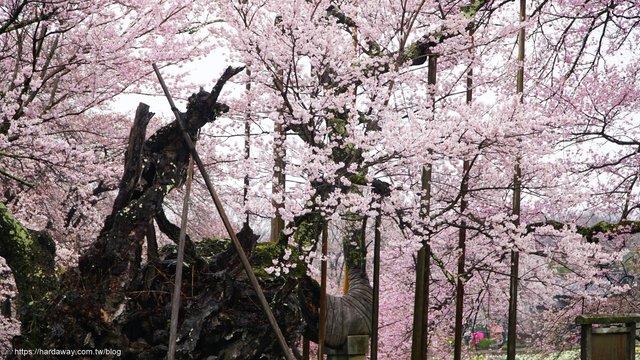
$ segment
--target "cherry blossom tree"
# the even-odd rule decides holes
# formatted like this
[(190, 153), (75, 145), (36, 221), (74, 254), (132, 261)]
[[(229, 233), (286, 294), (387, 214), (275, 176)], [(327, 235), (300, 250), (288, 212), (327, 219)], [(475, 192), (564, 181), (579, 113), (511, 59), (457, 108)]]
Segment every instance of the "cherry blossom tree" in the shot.
[[(118, 172), (129, 124), (104, 109), (115, 94), (152, 90), (149, 63), (173, 64), (209, 52), (212, 37), (232, 61), (248, 68), (233, 79), (242, 85), (224, 99), (230, 111), (201, 129), (198, 147), (222, 186), (221, 194), (236, 223), (263, 230), (274, 247), (265, 263), (255, 258), (282, 312), (286, 304), (301, 312), (281, 319), (297, 335), (303, 333), (318, 342), (318, 313), (313, 311), (319, 290), (306, 274), (314, 275), (321, 257), (318, 247), (323, 222), (328, 221), (332, 230), (332, 279), (352, 278), (351, 293), (330, 295), (330, 303), (343, 305), (353, 296), (368, 303), (374, 217), (382, 215), (382, 240), (379, 351), (382, 358), (409, 358), (418, 250), (429, 244), (428, 321), (423, 353), (450, 356), (455, 332), (505, 323), (509, 301), (510, 253), (519, 252), (518, 335), (538, 351), (565, 349), (576, 343), (572, 317), (583, 312), (639, 310), (631, 298), (637, 294), (638, 246), (632, 235), (638, 232), (637, 98), (638, 86), (637, 44), (639, 11), (633, 2), (531, 1), (522, 24), (512, 2), (488, 1), (269, 1), (255, 2), (226, 0), (211, 4), (168, 2), (160, 4), (109, 2), (95, 6), (42, 2), (18, 2), (6, 5), (6, 25), (0, 26), (3, 45), (2, 126), (0, 130), (0, 176), (7, 205), (17, 218), (31, 227), (50, 230), (54, 239), (74, 235), (84, 240), (104, 231), (83, 258), (82, 275), (92, 279), (104, 271), (106, 240), (126, 238), (108, 225), (123, 207), (110, 208), (120, 177)], [(216, 226), (202, 188), (193, 193), (197, 209), (188, 233), (192, 239), (211, 235)], [(189, 320), (200, 331), (212, 315), (203, 310), (210, 296), (193, 305)], [(327, 338), (332, 346), (344, 341), (343, 324), (332, 322)], [(527, 30), (525, 63), (517, 59), (516, 39), (522, 27)], [(179, 181), (157, 212), (178, 208)], [(133, 284), (136, 272), (151, 274), (138, 259), (127, 258), (133, 269), (124, 279)], [(456, 293), (463, 285), (462, 325), (455, 326)], [(521, 183), (520, 215), (513, 216), (514, 178)], [(371, 331), (369, 313), (356, 318), (359, 332)], [(516, 94), (516, 72), (524, 64), (522, 94)], [(218, 249), (211, 269), (222, 270), (226, 264)], [(167, 217), (150, 216), (168, 234)], [(130, 304), (117, 293), (104, 304)], [(184, 342), (185, 349), (203, 351), (195, 340)], [(293, 300), (293, 287), (300, 286), (303, 297)], [(458, 239), (465, 232), (463, 258)], [(136, 234), (136, 244), (142, 246), (145, 236)], [(437, 63), (429, 77), (430, 59)], [(186, 91), (175, 78), (176, 88)]]
[[(611, 200), (612, 178), (595, 175), (601, 167), (592, 163), (593, 146), (586, 146), (584, 140), (633, 145), (600, 130), (597, 122), (576, 112), (576, 100), (591, 111), (605, 114), (619, 106), (619, 98), (636, 99), (625, 90), (610, 86), (604, 62), (630, 50), (626, 39), (635, 36), (630, 18), (637, 17), (630, 4), (586, 6), (567, 3), (559, 5), (533, 2), (528, 9), (527, 38), (531, 51), (526, 60), (527, 73), (522, 105), (514, 90), (517, 64), (513, 46), (519, 27), (515, 7), (495, 2), (477, 2), (467, 6), (416, 1), (399, 4), (377, 2), (332, 4), (295, 2), (293, 9), (289, 4), (235, 4), (225, 18), (237, 17), (234, 32), (243, 34), (231, 45), (252, 69), (254, 89), (271, 89), (270, 112), (279, 114), (277, 120), (286, 122), (290, 137), (302, 139), (303, 145), (290, 139), (290, 149), (308, 146), (315, 157), (334, 140), (342, 148), (343, 138), (331, 134), (331, 122), (336, 106), (349, 114), (346, 143), (363, 158), (354, 167), (367, 176), (365, 183), (355, 183), (343, 172), (336, 187), (334, 222), (357, 200), (345, 187), (370, 185), (375, 177), (390, 184), (394, 191), (384, 213), (404, 230), (403, 236), (389, 234), (405, 247), (430, 233), (435, 267), (431, 326), (435, 348), (447, 352), (452, 330), (451, 309), (457, 251), (451, 245), (457, 228), (466, 227), (470, 235), (465, 277), (466, 287), (466, 324), (472, 324), (474, 319), (504, 321), (506, 314), (497, 311), (507, 306), (508, 254), (513, 249), (523, 252), (521, 310), (529, 314), (520, 324), (521, 331), (529, 327), (527, 318), (555, 310), (561, 298), (569, 296), (575, 303), (626, 290), (608, 280), (607, 272), (614, 271), (626, 250), (596, 233), (608, 230), (589, 222), (585, 214), (618, 214), (621, 210), (602, 206)], [(520, 226), (513, 227), (509, 213), (514, 165), (520, 158), (524, 196)], [(432, 212), (428, 224), (420, 215), (420, 175), (423, 164), (433, 164)], [(309, 176), (309, 183), (328, 172), (327, 163), (336, 162), (330, 156), (317, 162), (306, 152), (302, 168), (287, 167), (291, 176)], [(427, 82), (424, 64), (428, 53), (438, 54), (438, 81), (433, 92)], [(469, 177), (467, 214), (457, 214), (462, 178)], [(464, 104), (465, 75), (473, 67), (474, 103)], [(602, 92), (619, 94), (595, 105), (595, 94)], [(465, 34), (472, 20), (475, 26), (473, 44)], [(602, 123), (620, 134), (624, 132), (603, 119)], [(460, 158), (469, 161), (470, 169), (464, 172)], [(609, 165), (614, 166), (629, 153), (616, 157)], [(600, 78), (601, 85), (589, 84), (590, 78)], [(636, 88), (633, 75), (625, 85)], [(298, 162), (291, 149), (290, 164)], [(585, 91), (594, 100), (584, 103)], [(621, 177), (632, 184), (633, 175)], [(487, 303), (494, 303), (493, 312), (487, 310)], [(614, 25), (619, 29), (612, 33), (606, 30)], [(599, 206), (585, 204), (601, 199)], [(626, 110), (623, 114), (632, 119), (632, 111)], [(318, 143), (319, 135), (330, 142)], [(600, 189), (593, 186), (598, 176)], [(294, 189), (287, 196), (297, 196)]]

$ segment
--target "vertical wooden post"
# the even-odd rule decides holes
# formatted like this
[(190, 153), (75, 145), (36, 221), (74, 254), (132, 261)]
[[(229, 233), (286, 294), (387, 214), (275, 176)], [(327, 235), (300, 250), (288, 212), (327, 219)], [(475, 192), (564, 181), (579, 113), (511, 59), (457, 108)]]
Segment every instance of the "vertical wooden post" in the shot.
[[(511, 250), (511, 262), (510, 279), (508, 331), (507, 348), (507, 360), (515, 360), (516, 354), (517, 330), (517, 303), (519, 279), (519, 252), (515, 250)], [(513, 214), (516, 218), (513, 223), (518, 227), (520, 223), (521, 178), (520, 165), (516, 164), (514, 179), (513, 208)]]
[(581, 360), (591, 360), (591, 348), (590, 343), (591, 345), (592, 328), (592, 324), (581, 324), (581, 337), (580, 341), (581, 347)]
[[(244, 158), (246, 162), (250, 157), (250, 148), (251, 126), (251, 120), (249, 112), (245, 113), (244, 134)], [(243, 199), (243, 205), (247, 206), (246, 205), (248, 198), (248, 194), (250, 183), (249, 173), (244, 176)], [(248, 80), (246, 86), (247, 93), (251, 88), (251, 81), (250, 79), (251, 73), (249, 69), (246, 70)], [(249, 225), (250, 216), (248, 211), (246, 211), (245, 224)]]
[(378, 212), (375, 219), (374, 251), (373, 266), (373, 288), (372, 311), (372, 321), (371, 344), (370, 360), (377, 360), (378, 346), (378, 329), (379, 307), (379, 297), (380, 283), (379, 279), (380, 267), (380, 258), (381, 236), (380, 228), (381, 224), (381, 212)]
[(324, 341), (326, 333), (327, 305), (327, 260), (326, 260), (328, 249), (328, 224), (327, 220), (324, 220), (322, 234), (322, 250), (321, 273), (320, 307), (320, 317), (318, 347), (318, 360), (322, 360), (324, 353)]
[[(458, 259), (457, 277), (456, 286), (456, 299), (454, 347), (454, 359), (458, 360), (462, 359), (462, 349), (463, 331), (464, 297), (465, 293), (463, 277), (465, 273), (466, 239), (466, 230), (464, 220), (460, 227), (459, 234), (458, 250), (460, 253)], [(460, 213), (462, 216), (465, 212), (467, 207), (467, 203), (465, 196), (468, 190), (468, 178), (467, 173), (469, 172), (470, 164), (469, 160), (463, 160), (463, 178), (461, 186), (461, 196)]]
[(628, 351), (627, 358), (632, 360), (636, 358), (635, 355), (636, 332), (637, 329), (636, 321), (632, 322), (625, 323), (625, 325), (629, 331), (629, 334), (627, 338), (627, 349)]
[(1, 315), (7, 318), (11, 318), (12, 316), (11, 299), (8, 297), (2, 301), (0, 306), (1, 310), (0, 311), (0, 315)]
[(414, 311), (413, 329), (412, 348), (412, 360), (423, 360), (424, 344), (422, 340), (423, 328), (423, 319), (425, 316), (425, 283), (429, 280), (425, 280), (426, 258), (430, 255), (428, 249), (429, 245), (426, 244), (418, 251), (416, 269), (417, 269)]
[[(517, 331), (517, 302), (519, 278), (519, 252), (516, 250), (511, 250), (510, 290), (507, 349), (507, 360), (515, 360), (516, 353)], [(521, 96), (520, 100), (522, 100), (524, 85), (524, 63), (525, 41), (525, 31), (523, 26), (518, 33), (518, 66), (516, 90)], [(521, 170), (519, 160), (517, 158), (515, 167), (513, 199), (512, 204), (513, 207), (512, 212), (516, 218), (514, 222), (517, 227), (520, 223), (520, 217), (521, 213), (520, 209), (521, 193)], [(522, 25), (526, 19), (526, 0), (520, 0), (520, 4), (519, 17)]]
[[(464, 297), (465, 293), (463, 277), (465, 273), (466, 245), (466, 225), (463, 219), (459, 232), (458, 251), (459, 251), (456, 287), (456, 304), (455, 317), (454, 340), (454, 360), (462, 360), (463, 323), (464, 309)], [(460, 215), (464, 216), (468, 204), (466, 199), (466, 195), (468, 191), (468, 175), (471, 164), (469, 160), (463, 158), (463, 166), (462, 179), (460, 189), (461, 198), (460, 207)], [(473, 98), (473, 69), (470, 67), (467, 74), (466, 85), (466, 104), (471, 105)], [(473, 28), (468, 33), (473, 40)], [(469, 51), (473, 51), (471, 48)]]
[(347, 263), (345, 258), (344, 268), (344, 272), (343, 277), (344, 275), (343, 288), (343, 294), (347, 294), (349, 289), (349, 273)]
[[(428, 320), (429, 298), (430, 259), (431, 253), (429, 239), (424, 239), (423, 246), (418, 252), (416, 268), (416, 290), (415, 297), (412, 342), (412, 360), (423, 360), (427, 358), (428, 348)], [(422, 193), (420, 215), (426, 221), (428, 218), (430, 210), (432, 169), (431, 164), (427, 164), (422, 168), (421, 179), (421, 187)], [(437, 54), (428, 54), (427, 83), (431, 86), (430, 90), (432, 103), (432, 110), (435, 111), (435, 90), (437, 67)]]
[(274, 143), (273, 148), (274, 164), (272, 192), (273, 196), (278, 196), (278, 199), (273, 198), (272, 203), (275, 210), (275, 213), (271, 223), (271, 242), (277, 242), (284, 227), (284, 222), (282, 218), (281, 211), (284, 205), (283, 202), (285, 190), (285, 154), (286, 156), (285, 144), (286, 134), (281, 122), (276, 121), (274, 128)]
[(174, 286), (172, 297), (170, 325), (170, 334), (168, 348), (168, 360), (174, 360), (177, 344), (177, 326), (179, 319), (179, 313), (182, 279), (183, 264), (187, 222), (191, 187), (193, 176), (193, 157), (190, 156), (188, 164), (184, 198), (181, 219), (178, 250), (176, 264), (176, 268)]
[(302, 360), (310, 360), (310, 340), (305, 337), (303, 337), (303, 339)]
[[(428, 351), (428, 325), (429, 291), (430, 265), (431, 250), (428, 237), (424, 242), (423, 247), (419, 250), (416, 267), (416, 288), (414, 310), (414, 319), (412, 360), (426, 360)], [(421, 185), (423, 192), (421, 213), (423, 218), (427, 217), (430, 210), (431, 187), (432, 169), (430, 164), (423, 166), (421, 177)]]
[(367, 360), (366, 354), (368, 350), (369, 338), (367, 335), (349, 335), (346, 342), (338, 348), (333, 349), (331, 348), (327, 348), (327, 360)]
[(519, 253), (516, 251), (512, 251), (511, 254), (510, 294), (508, 328), (507, 351), (507, 360), (515, 360), (516, 352), (517, 330), (517, 299), (518, 293), (517, 289), (518, 285), (519, 259)]

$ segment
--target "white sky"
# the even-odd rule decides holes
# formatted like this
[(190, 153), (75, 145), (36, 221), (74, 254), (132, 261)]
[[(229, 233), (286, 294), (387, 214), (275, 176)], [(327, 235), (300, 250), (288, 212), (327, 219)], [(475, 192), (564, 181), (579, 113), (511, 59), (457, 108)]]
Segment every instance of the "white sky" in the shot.
[[(199, 91), (200, 86), (209, 92), (226, 67), (230, 65), (238, 66), (240, 64), (234, 63), (230, 63), (225, 56), (218, 53), (213, 53), (203, 58), (182, 64), (182, 66), (171, 66), (159, 69), (161, 73), (177, 107), (182, 111), (185, 111), (186, 103), (186, 99), (179, 98), (176, 90), (176, 86), (172, 82), (170, 75), (177, 75), (184, 72), (185, 76), (182, 79), (181, 85), (185, 83), (190, 84), (188, 87), (192, 93)], [(119, 113), (130, 114), (134, 114), (135, 110), (140, 102), (142, 102), (150, 106), (150, 111), (154, 112), (156, 116), (169, 117), (173, 117), (168, 101), (161, 92), (156, 95), (132, 94), (129, 93), (116, 96), (110, 108)], [(152, 72), (149, 76), (156, 80), (156, 75)], [(151, 66), (149, 71), (152, 71)]]

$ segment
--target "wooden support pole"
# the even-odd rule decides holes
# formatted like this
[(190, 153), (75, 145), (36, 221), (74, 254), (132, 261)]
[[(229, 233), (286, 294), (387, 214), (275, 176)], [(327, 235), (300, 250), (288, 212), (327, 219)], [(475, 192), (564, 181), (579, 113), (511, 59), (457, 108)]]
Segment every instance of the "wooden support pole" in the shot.
[(515, 360), (516, 358), (517, 323), (517, 304), (518, 288), (519, 256), (519, 252), (515, 251), (511, 251), (511, 262), (510, 285), (510, 291), (508, 327), (507, 350), (507, 360)]
[(378, 356), (378, 330), (379, 312), (380, 272), (380, 263), (381, 233), (380, 229), (381, 223), (381, 212), (378, 212), (375, 219), (374, 249), (373, 268), (373, 288), (372, 311), (371, 347), (370, 360), (377, 360)]
[(636, 350), (635, 352), (636, 344), (636, 337), (637, 325), (635, 321), (631, 321), (633, 322), (624, 323), (629, 332), (629, 334), (627, 337), (627, 353), (626, 355), (628, 359), (632, 359), (636, 358)]
[[(507, 360), (515, 360), (516, 356), (517, 326), (517, 303), (519, 279), (519, 253), (517, 249), (511, 251), (510, 289), (508, 327), (507, 352)], [(515, 217), (514, 224), (520, 226), (521, 206), (521, 174), (520, 161), (518, 157), (516, 161), (514, 172), (514, 187), (512, 205), (512, 213)], [(525, 31), (523, 26), (518, 33), (518, 53), (517, 94), (521, 95), (520, 102), (523, 102), (524, 75)], [(526, 18), (526, 0), (520, 0), (520, 6), (519, 17), (522, 26)]]
[[(195, 149), (193, 142), (184, 125), (181, 116), (172, 99), (156, 64), (152, 64), (154, 70), (159, 80), (161, 86), (168, 100), (186, 144), (202, 176), (206, 186), (221, 218), (225, 227), (240, 258), (241, 262), (249, 280), (257, 295), (260, 304), (273, 330), (286, 359), (289, 360), (295, 360), (294, 356), (287, 344), (285, 339), (270, 308), (249, 261), (235, 232), (231, 224), (220, 200), (213, 186), (203, 163)], [(223, 78), (225, 75), (229, 76), (228, 74), (223, 74)]]
[(581, 336), (580, 340), (581, 350), (581, 360), (592, 360), (591, 352), (592, 334), (592, 324), (581, 324)]
[(310, 340), (305, 337), (303, 337), (303, 341), (302, 348), (303, 346), (302, 353), (302, 360), (309, 360), (310, 358)]
[[(465, 223), (463, 220), (459, 231), (458, 252), (459, 250), (456, 286), (456, 301), (454, 339), (454, 359), (458, 360), (462, 359), (463, 322), (464, 308), (464, 299), (465, 291), (464, 284), (466, 252), (466, 230)], [(466, 212), (467, 204), (465, 197), (468, 190), (468, 173), (470, 170), (470, 161), (464, 159), (463, 164), (463, 178), (460, 189), (461, 193), (460, 214), (462, 215)]]
[(324, 355), (325, 346), (324, 345), (326, 334), (327, 306), (327, 258), (326, 260), (328, 249), (328, 222), (324, 219), (322, 234), (322, 249), (321, 272), (320, 306), (320, 322), (319, 327), (318, 350), (318, 360), (322, 360)]
[[(416, 283), (413, 326), (412, 341), (412, 351), (411, 360), (426, 360), (428, 351), (428, 325), (429, 291), (430, 265), (431, 250), (428, 237), (423, 242), (423, 247), (418, 251), (416, 267)], [(431, 191), (432, 169), (431, 164), (427, 164), (422, 168), (421, 179), (421, 187), (422, 193), (420, 215), (423, 220), (427, 221), (430, 211)], [(431, 86), (430, 91), (432, 102), (432, 110), (435, 111), (435, 90), (437, 66), (437, 54), (428, 54), (427, 83)]]
[(422, 338), (423, 335), (425, 311), (426, 306), (425, 303), (426, 298), (425, 293), (428, 295), (428, 291), (424, 291), (428, 285), (428, 278), (425, 276), (427, 267), (427, 262), (430, 255), (429, 245), (425, 245), (418, 251), (416, 267), (417, 268), (415, 298), (413, 327), (412, 350), (412, 360), (421, 360), (425, 359), (424, 355), (424, 342)]
[[(244, 129), (244, 156), (245, 162), (249, 160), (251, 152), (251, 116), (248, 110), (245, 114)], [(246, 205), (248, 201), (248, 196), (250, 184), (250, 178), (248, 173), (244, 175), (243, 184), (243, 206), (247, 206)], [(247, 69), (246, 72), (249, 78), (247, 81), (246, 88), (247, 94), (251, 89), (251, 73), (249, 69)], [(249, 227), (250, 218), (249, 211), (245, 211), (245, 224)]]
[[(459, 234), (458, 249), (459, 253), (457, 270), (456, 295), (455, 326), (454, 331), (454, 360), (462, 360), (463, 323), (464, 307), (464, 298), (465, 292), (464, 283), (466, 252), (466, 224), (462, 219)], [(460, 187), (461, 200), (460, 201), (460, 215), (463, 216), (466, 211), (468, 203), (466, 197), (468, 190), (468, 182), (471, 163), (468, 159), (463, 159), (463, 164), (462, 179)], [(466, 104), (471, 105), (473, 98), (473, 69), (470, 67), (467, 73), (466, 86)], [(473, 45), (473, 28), (469, 32)], [(473, 51), (472, 48), (468, 51)]]
[(193, 174), (193, 158), (189, 157), (183, 205), (181, 219), (181, 223), (178, 248), (174, 287), (172, 298), (171, 316), (170, 325), (170, 335), (168, 347), (168, 360), (174, 360), (177, 343), (177, 327), (179, 319), (179, 313), (182, 279), (182, 274), (184, 258), (184, 253), (186, 232), (189, 204)]
[[(282, 217), (281, 210), (283, 207), (283, 202), (285, 190), (285, 175), (284, 170), (286, 165), (285, 160), (285, 143), (286, 133), (282, 118), (285, 111), (280, 108), (278, 118), (274, 121), (273, 140), (273, 161), (272, 194), (272, 205), (274, 209), (274, 216), (271, 220), (270, 241), (277, 242), (284, 227), (284, 221)], [(277, 73), (278, 74), (274, 81), (278, 90), (282, 93), (285, 93), (284, 71), (280, 68)]]
[(285, 171), (286, 164), (285, 159), (286, 154), (285, 143), (286, 133), (280, 118), (274, 125), (274, 136), (273, 149), (274, 163), (272, 185), (272, 205), (274, 208), (274, 216), (271, 221), (271, 229), (270, 242), (277, 242), (284, 227), (284, 221), (281, 213), (284, 206), (283, 202), (286, 184)]

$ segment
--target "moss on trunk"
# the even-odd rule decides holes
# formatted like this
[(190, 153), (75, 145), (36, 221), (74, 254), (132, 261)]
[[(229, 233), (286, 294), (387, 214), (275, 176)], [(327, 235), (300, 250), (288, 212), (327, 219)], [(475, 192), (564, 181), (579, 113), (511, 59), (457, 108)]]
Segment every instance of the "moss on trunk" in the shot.
[(43, 314), (47, 311), (45, 306), (53, 296), (52, 291), (56, 288), (57, 280), (55, 273), (55, 242), (44, 232), (38, 232), (27, 229), (16, 219), (5, 205), (0, 202), (0, 257), (4, 258), (12, 271), (19, 294), (18, 301), (18, 311), (22, 324), (23, 334), (29, 334), (29, 339), (40, 339), (38, 335)]

